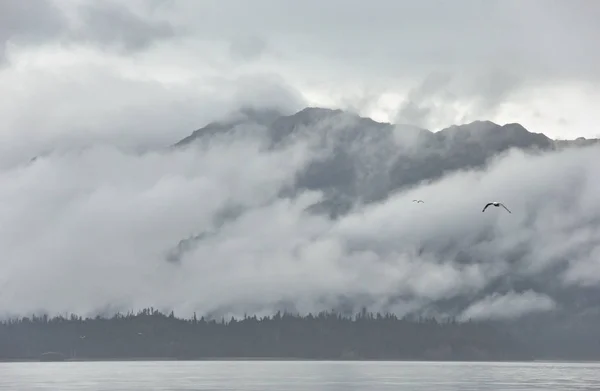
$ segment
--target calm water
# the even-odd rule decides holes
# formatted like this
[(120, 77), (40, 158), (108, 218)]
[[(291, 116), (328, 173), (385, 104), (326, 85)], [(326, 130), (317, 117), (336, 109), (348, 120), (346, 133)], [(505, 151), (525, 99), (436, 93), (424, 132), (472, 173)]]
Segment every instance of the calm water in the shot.
[(302, 390), (362, 390), (366, 391), (389, 390), (467, 391), (474, 390), (600, 390), (600, 364), (526, 363), (432, 363), (410, 362), (260, 362), (220, 361), (216, 362), (126, 362), (0, 363), (0, 390), (22, 391), (37, 390), (133, 390), (263, 390), (267, 391)]

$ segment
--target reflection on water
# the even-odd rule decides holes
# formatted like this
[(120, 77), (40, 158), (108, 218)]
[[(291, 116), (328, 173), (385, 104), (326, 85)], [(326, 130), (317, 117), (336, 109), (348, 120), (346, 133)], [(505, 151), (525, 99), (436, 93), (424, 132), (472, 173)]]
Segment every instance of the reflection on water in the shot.
[(297, 361), (293, 362), (255, 361), (204, 361), (188, 362), (170, 361), (166, 362), (72, 362), (50, 363), (0, 363), (0, 390), (22, 391), (37, 390), (93, 390), (97, 391), (146, 390), (259, 390), (267, 391), (299, 390), (362, 390), (366, 391), (389, 390), (467, 391), (472, 390), (600, 390), (600, 364), (560, 363), (436, 363), (414, 362), (337, 362)]

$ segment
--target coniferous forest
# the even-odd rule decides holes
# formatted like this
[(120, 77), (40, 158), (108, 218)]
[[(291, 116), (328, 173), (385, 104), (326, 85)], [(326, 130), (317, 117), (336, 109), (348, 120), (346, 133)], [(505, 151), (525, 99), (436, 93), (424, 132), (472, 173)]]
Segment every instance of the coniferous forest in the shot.
[(440, 322), (433, 319), (407, 320), (388, 314), (374, 314), (363, 311), (353, 316), (344, 316), (334, 312), (324, 312), (314, 315), (301, 316), (288, 313), (279, 313), (269, 317), (246, 316), (242, 319), (207, 320), (203, 318), (182, 319), (150, 308), (136, 313), (118, 314), (110, 318), (97, 317), (85, 319), (76, 315), (55, 317), (41, 316), (27, 317), (10, 320), (0, 323), (0, 360), (64, 360), (147, 359), (222, 359), (229, 358), (310, 359), (417, 360), (527, 360), (531, 358), (520, 343), (490, 323), (480, 322), (458, 322), (451, 320)]

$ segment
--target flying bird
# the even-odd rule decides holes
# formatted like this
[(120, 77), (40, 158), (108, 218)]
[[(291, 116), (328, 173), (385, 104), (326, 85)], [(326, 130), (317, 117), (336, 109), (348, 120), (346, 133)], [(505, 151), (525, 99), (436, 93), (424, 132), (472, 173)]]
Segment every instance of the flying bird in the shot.
[(498, 207), (502, 206), (505, 209), (510, 213), (512, 213), (503, 203), (499, 202), (488, 202), (484, 207), (482, 211), (483, 212), (490, 206)]
[(413, 202), (422, 203), (424, 203), (424, 201), (420, 200), (413, 200)]

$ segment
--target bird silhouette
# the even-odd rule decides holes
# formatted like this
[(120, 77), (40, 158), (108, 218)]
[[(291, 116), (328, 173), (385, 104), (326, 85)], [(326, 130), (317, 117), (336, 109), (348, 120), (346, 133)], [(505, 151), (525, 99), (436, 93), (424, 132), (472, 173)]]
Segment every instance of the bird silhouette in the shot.
[(498, 207), (502, 206), (505, 209), (510, 213), (512, 213), (503, 203), (499, 202), (490, 202), (486, 204), (483, 209), (482, 212), (486, 212), (484, 211), (490, 206)]

